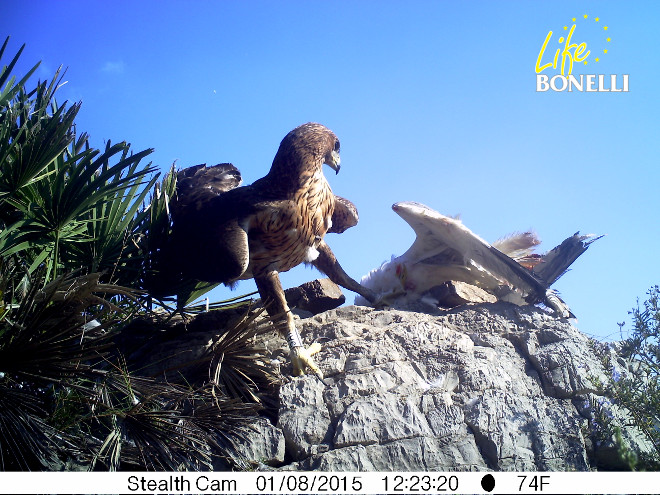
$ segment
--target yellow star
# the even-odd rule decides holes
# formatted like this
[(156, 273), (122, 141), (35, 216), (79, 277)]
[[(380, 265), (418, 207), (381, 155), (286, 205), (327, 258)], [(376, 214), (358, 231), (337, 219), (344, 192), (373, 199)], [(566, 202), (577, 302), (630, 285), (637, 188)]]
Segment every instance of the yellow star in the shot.
[(587, 19), (588, 17), (588, 15), (584, 15), (584, 18)]
[(604, 30), (607, 30), (608, 28), (608, 26), (604, 26)]
[(575, 22), (576, 20), (575, 16), (573, 19), (572, 17), (572, 22)]
[(597, 56), (595, 59), (596, 62), (599, 62), (599, 58)]
[(605, 54), (609, 51), (606, 49), (603, 50)]
[(568, 29), (567, 26), (563, 26), (565, 27), (562, 29), (567, 30)]
[(597, 18), (596, 16), (595, 21), (598, 22), (599, 20), (598, 16)]
[(587, 65), (587, 61), (585, 59), (584, 64), (585, 65)]
[(611, 41), (611, 38), (608, 37), (606, 40), (607, 42)]

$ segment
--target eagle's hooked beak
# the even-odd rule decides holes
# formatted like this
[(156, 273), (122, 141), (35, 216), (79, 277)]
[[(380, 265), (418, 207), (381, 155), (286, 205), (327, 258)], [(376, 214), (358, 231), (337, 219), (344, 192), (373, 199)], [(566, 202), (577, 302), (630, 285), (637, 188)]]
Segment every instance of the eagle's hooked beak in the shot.
[(340, 168), (340, 157), (338, 151), (333, 150), (326, 155), (324, 163), (332, 168), (338, 175)]

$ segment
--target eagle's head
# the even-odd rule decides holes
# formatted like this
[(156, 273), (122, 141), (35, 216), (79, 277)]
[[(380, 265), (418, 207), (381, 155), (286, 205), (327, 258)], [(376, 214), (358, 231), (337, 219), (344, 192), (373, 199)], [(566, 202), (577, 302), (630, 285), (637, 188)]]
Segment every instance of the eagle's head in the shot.
[(322, 169), (323, 164), (327, 164), (338, 174), (340, 167), (340, 142), (334, 133), (326, 127), (317, 123), (306, 123), (290, 131), (282, 141), (273, 162), (270, 173), (276, 173), (280, 178), (285, 177), (299, 178), (307, 175), (316, 173)]

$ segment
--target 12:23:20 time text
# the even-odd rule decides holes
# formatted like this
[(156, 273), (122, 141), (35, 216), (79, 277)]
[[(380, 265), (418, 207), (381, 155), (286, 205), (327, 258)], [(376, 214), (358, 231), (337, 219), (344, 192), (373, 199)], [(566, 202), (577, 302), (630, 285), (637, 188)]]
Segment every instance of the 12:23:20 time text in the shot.
[(385, 476), (382, 480), (384, 484), (385, 491), (418, 492), (428, 492), (432, 491), (445, 492), (454, 492), (458, 490), (458, 477), (441, 475), (437, 476), (427, 475), (412, 475), (408, 476), (396, 475), (394, 476)]

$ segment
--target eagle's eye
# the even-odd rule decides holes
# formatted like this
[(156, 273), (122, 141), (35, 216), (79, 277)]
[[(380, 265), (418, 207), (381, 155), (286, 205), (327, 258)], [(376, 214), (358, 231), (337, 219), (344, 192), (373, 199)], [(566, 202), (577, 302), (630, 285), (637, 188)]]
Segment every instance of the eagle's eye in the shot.
[(334, 147), (334, 151), (339, 152), (340, 150), (340, 144), (339, 140), (336, 140), (335, 143)]

